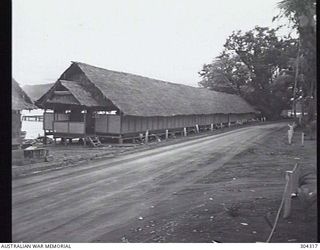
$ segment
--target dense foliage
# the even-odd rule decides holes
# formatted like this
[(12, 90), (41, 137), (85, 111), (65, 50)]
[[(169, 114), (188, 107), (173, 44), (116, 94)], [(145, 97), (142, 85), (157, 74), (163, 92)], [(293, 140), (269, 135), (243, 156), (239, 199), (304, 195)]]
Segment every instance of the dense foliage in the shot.
[(203, 79), (199, 84), (203, 86), (214, 90), (240, 94), (250, 103), (263, 113), (263, 115), (270, 119), (274, 119), (279, 117), (281, 112), (284, 108), (288, 108), (292, 96), (293, 76), (292, 78), (294, 68), (292, 64), (297, 53), (297, 40), (290, 37), (279, 38), (276, 34), (277, 30), (264, 27), (257, 27), (244, 33), (240, 31), (234, 32), (226, 41), (223, 52), (210, 64), (206, 64), (199, 73)]
[(316, 109), (317, 89), (316, 66), (316, 0), (283, 0), (278, 5), (281, 11), (279, 15), (274, 18), (275, 19), (286, 17), (292, 25), (292, 27), (299, 35), (299, 51), (297, 58), (296, 66), (297, 70), (296, 85), (294, 89), (294, 104), (297, 99), (300, 99), (307, 107), (307, 123), (315, 119)]

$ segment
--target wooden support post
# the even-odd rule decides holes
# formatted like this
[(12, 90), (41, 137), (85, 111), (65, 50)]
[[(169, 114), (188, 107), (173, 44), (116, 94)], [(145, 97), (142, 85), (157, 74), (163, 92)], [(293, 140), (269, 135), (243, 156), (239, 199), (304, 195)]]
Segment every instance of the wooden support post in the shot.
[(169, 134), (168, 129), (166, 129), (165, 132), (165, 139), (168, 140)]
[(301, 127), (302, 123), (302, 116), (299, 116), (299, 124)]
[[(45, 137), (46, 138), (46, 134), (45, 123), (46, 111), (48, 110), (44, 109), (43, 117), (42, 128), (44, 131), (44, 135)], [(47, 143), (46, 139), (45, 138), (45, 142), (44, 140), (45, 144)]]
[(145, 143), (149, 143), (148, 142), (149, 131), (147, 130), (145, 134)]
[(293, 172), (294, 172), (294, 181), (293, 183), (294, 193), (297, 193), (298, 191), (299, 186), (300, 172), (300, 158), (297, 157), (295, 158), (296, 162)]
[(120, 135), (118, 140), (119, 144), (123, 144), (123, 140), (122, 135)]
[(287, 188), (285, 193), (284, 194), (284, 207), (283, 218), (288, 218), (290, 214), (291, 207), (291, 203), (292, 187), (292, 171), (286, 171), (286, 180), (288, 184), (287, 183)]
[(123, 140), (122, 136), (123, 130), (123, 113), (120, 109), (119, 111), (120, 119), (120, 133), (119, 144), (123, 144)]
[(214, 129), (213, 124), (210, 125), (210, 130), (213, 131)]
[[(87, 116), (86, 118), (87, 114), (87, 110), (82, 111), (85, 112), (83, 114), (84, 128), (84, 134), (86, 135), (87, 126), (86, 121), (87, 123)], [(86, 146), (86, 141), (85, 143), (86, 139), (85, 137), (84, 140), (84, 146)]]
[(185, 138), (187, 135), (187, 130), (185, 126), (183, 131)]
[(304, 132), (302, 132), (301, 135), (301, 145), (304, 146)]
[(194, 125), (196, 126), (196, 130), (198, 134), (199, 132), (199, 125), (198, 124)]
[(297, 194), (299, 185), (300, 171), (300, 166), (299, 162), (300, 158), (296, 157), (297, 158), (294, 158), (296, 162), (294, 167), (292, 171), (286, 171), (286, 175), (287, 187), (286, 191), (284, 194), (284, 209), (283, 218), (287, 218), (290, 216), (291, 208), (291, 200), (292, 196)]
[(45, 129), (44, 132), (44, 144), (47, 145), (47, 134)]
[(299, 164), (296, 164), (295, 170), (293, 171), (292, 178), (292, 187), (291, 194), (293, 195), (297, 195), (299, 186), (300, 169)]

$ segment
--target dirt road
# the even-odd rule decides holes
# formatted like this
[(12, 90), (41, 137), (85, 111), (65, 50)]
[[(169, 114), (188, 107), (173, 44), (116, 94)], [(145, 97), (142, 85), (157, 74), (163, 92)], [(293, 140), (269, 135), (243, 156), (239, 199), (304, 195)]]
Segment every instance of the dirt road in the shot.
[[(284, 123), (277, 123), (248, 127), (221, 134), (198, 139), (119, 157), (63, 170), (50, 172), (40, 175), (19, 179), (13, 181), (13, 205), (12, 217), (13, 223), (13, 242), (117, 242), (126, 241), (125, 233), (131, 228), (146, 220), (151, 211), (159, 217), (172, 210), (177, 213), (184, 211), (198, 202), (201, 198), (195, 193), (191, 199), (178, 198), (177, 194), (200, 185), (203, 191), (213, 189), (212, 184), (200, 184), (196, 182), (209, 175), (222, 166), (236, 155), (245, 150), (272, 132), (287, 125)], [(173, 199), (176, 201), (170, 207), (164, 208), (160, 205)], [(137, 232), (143, 230), (138, 227)]]

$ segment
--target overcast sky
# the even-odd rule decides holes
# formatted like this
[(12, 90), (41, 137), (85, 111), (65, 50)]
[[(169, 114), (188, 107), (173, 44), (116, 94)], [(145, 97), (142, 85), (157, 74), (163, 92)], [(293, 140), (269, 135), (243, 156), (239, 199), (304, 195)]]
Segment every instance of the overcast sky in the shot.
[(257, 25), (262, 26), (272, 26), (272, 17), (279, 12), (275, 4), (281, 0), (13, 0), (13, 76), (21, 85), (30, 84), (41, 84), (55, 82), (72, 61), (82, 62), (108, 69), (137, 74), (163, 80), (196, 86), (200, 79), (197, 72), (201, 70), (203, 64), (208, 63), (222, 51), (225, 40), (234, 30), (248, 30)]

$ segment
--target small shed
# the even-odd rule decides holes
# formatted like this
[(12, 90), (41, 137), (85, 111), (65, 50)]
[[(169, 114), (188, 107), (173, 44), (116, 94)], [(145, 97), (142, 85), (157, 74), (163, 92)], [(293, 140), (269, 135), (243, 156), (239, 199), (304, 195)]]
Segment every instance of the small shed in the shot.
[(36, 102), (37, 106), (45, 109), (43, 127), (46, 135), (52, 135), (56, 138), (84, 138), (92, 136), (118, 138), (120, 142), (127, 138), (133, 138), (146, 131), (158, 134), (170, 131), (180, 131), (196, 127), (203, 127), (237, 122), (242, 120), (246, 121), (255, 117), (257, 111), (239, 96), (220, 92), (157, 80), (137, 75), (109, 70), (78, 62), (72, 62), (71, 66), (67, 68), (52, 87)]
[(30, 98), (23, 90), (16, 81), (12, 78), (12, 147), (15, 148), (19, 147), (21, 143), (21, 111), (24, 110), (30, 110), (38, 108), (33, 104), (33, 102)]

